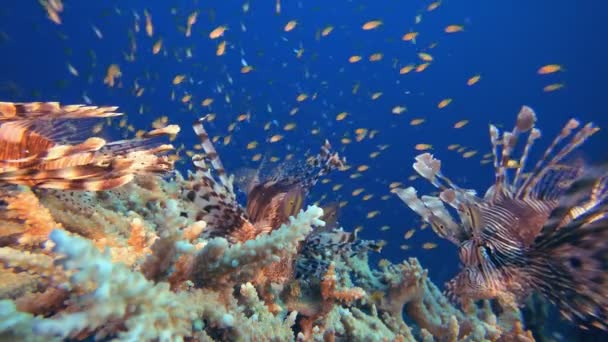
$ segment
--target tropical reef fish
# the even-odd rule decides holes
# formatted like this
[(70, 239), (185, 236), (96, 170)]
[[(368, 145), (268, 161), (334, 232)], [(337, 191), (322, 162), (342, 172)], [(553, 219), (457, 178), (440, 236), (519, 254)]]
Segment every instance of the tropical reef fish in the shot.
[[(441, 162), (428, 153), (416, 156), (415, 170), (440, 190), (439, 196), (426, 196), (418, 197), (414, 188), (396, 189), (398, 196), (442, 237), (459, 246), (459, 256), (464, 269), (447, 284), (447, 293), (456, 300), (502, 298), (519, 303), (533, 291), (539, 292), (556, 304), (564, 316), (584, 327), (592, 326), (608, 331), (608, 174), (605, 167), (589, 167), (578, 161), (570, 162), (564, 160), (570, 152), (599, 130), (592, 122), (581, 127), (580, 121), (571, 119), (551, 144), (529, 174), (523, 172), (531, 147), (540, 136), (540, 130), (535, 127), (536, 115), (531, 108), (524, 106), (519, 113), (514, 130), (501, 134), (495, 126), (489, 126), (496, 183), (487, 190), (483, 198), (476, 196), (475, 191), (458, 187), (441, 172)], [(515, 164), (510, 161), (519, 140), (527, 134), (527, 139), (521, 156)], [(460, 222), (454, 220), (444, 203), (456, 210)]]
[(155, 137), (177, 134), (180, 127), (173, 125), (143, 133), (141, 138), (109, 142), (102, 138), (85, 136), (90, 119), (115, 117), (122, 114), (116, 112), (117, 107), (100, 107), (80, 105), (61, 105), (56, 102), (42, 102), (22, 103), (0, 102), (0, 183), (17, 184), (43, 188), (98, 191), (114, 188), (130, 182), (136, 174), (165, 172), (173, 169), (173, 163), (168, 157), (160, 155), (174, 148), (170, 145), (160, 144)]

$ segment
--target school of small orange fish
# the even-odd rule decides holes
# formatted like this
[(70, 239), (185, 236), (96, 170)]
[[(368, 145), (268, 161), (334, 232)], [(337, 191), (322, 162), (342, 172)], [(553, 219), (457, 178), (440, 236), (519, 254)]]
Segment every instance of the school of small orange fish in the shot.
[[(289, 137), (298, 130), (320, 138), (332, 132), (338, 136), (342, 151), (356, 152), (364, 144), (375, 146), (366, 162), (354, 157), (357, 163), (346, 167), (350, 179), (348, 183), (330, 184), (331, 192), (341, 192), (340, 208), (355, 203), (369, 201), (374, 198), (384, 201), (394, 197), (390, 192), (403, 183), (376, 179), (370, 180), (366, 173), (375, 167), (376, 161), (390, 145), (379, 143), (377, 138), (384, 133), (378, 129), (360, 126), (358, 119), (363, 113), (354, 113), (326, 103), (331, 102), (325, 94), (329, 84), (317, 75), (312, 75), (306, 67), (306, 62), (321, 53), (320, 48), (324, 42), (342, 38), (346, 34), (363, 31), (380, 39), (383, 28), (387, 25), (381, 18), (367, 18), (363, 10), (360, 14), (360, 27), (335, 26), (330, 23), (321, 27), (311, 26), (293, 17), (297, 13), (283, 13), (281, 0), (276, 0), (273, 5), (259, 8), (252, 1), (246, 0), (241, 4), (240, 23), (236, 25), (221, 22), (212, 10), (206, 13), (196, 10), (188, 13), (176, 7), (168, 13), (156, 13), (148, 9), (137, 10), (114, 8), (110, 15), (129, 17), (130, 25), (127, 29), (128, 49), (122, 52), (124, 58), (104, 66), (103, 84), (113, 91), (127, 92), (132, 95), (139, 108), (131, 117), (138, 118), (153, 111), (144, 99), (167, 97), (183, 112), (190, 113), (186, 121), (206, 115), (208, 122), (217, 122), (218, 128), (229, 122), (224, 131), (214, 130), (213, 143), (242, 147), (243, 164), (256, 164), (265, 161), (275, 163), (291, 160), (301, 147)], [(256, 68), (256, 59), (273, 57), (260, 52), (245, 52), (240, 40), (248, 34), (248, 17), (253, 9), (284, 18), (283, 26), (275, 27), (266, 39), (283, 41), (293, 52), (290, 60), (280, 61), (284, 68), (296, 64), (307, 81), (316, 77), (317, 88), (298, 86), (300, 90), (293, 93), (293, 98), (284, 99), (281, 108), (269, 103), (263, 108), (249, 108), (241, 111), (237, 102), (251, 103), (251, 96), (238, 89), (238, 81), (244, 77), (255, 77), (258, 81), (266, 79), (270, 85), (273, 81)], [(373, 70), (373, 64), (389, 64), (392, 72), (405, 78), (414, 73), (421, 73), (443, 61), (434, 52), (441, 49), (441, 40), (466, 33), (467, 25), (456, 20), (434, 29), (443, 33), (439, 41), (425, 39), (426, 33), (417, 29), (427, 16), (431, 16), (442, 8), (442, 1), (422, 1), (419, 10), (404, 21), (402, 35), (394, 38), (412, 53), (409, 59), (400, 59), (382, 52), (364, 53), (355, 47), (346, 60), (334, 61), (336, 68), (348, 73), (350, 64), (369, 64), (368, 70)], [(410, 113), (404, 103), (395, 103), (386, 113), (386, 121), (396, 116), (405, 116), (404, 124), (419, 132), (428, 121), (433, 119), (433, 112), (449, 111), (451, 102), (458, 100), (447, 96), (431, 103), (428, 113)], [(201, 61), (199, 65), (212, 61), (214, 65), (225, 72), (225, 83), (217, 83), (214, 90), (205, 93), (198, 90), (201, 82), (183, 68), (183, 60)], [(478, 163), (491, 168), (492, 154), (480, 152), (477, 147), (455, 143), (439, 147), (422, 140), (411, 147), (411, 153), (442, 148), (458, 153), (463, 159), (477, 158)], [(139, 56), (151, 54), (165, 62), (174, 59), (178, 62), (171, 79), (164, 79), (149, 68), (144, 74), (133, 75), (131, 71)], [(565, 87), (558, 76), (566, 70), (561, 64), (552, 63), (541, 65), (537, 69), (529, 71), (550, 80), (541, 91), (554, 92)], [(126, 135), (142, 136), (146, 131), (137, 129), (127, 115), (119, 120), (108, 120), (94, 127), (93, 133), (100, 132), (104, 126), (117, 126)], [(61, 30), (64, 7), (61, 0), (41, 0), (40, 2), (48, 17)], [(353, 96), (375, 101), (382, 97), (383, 91), (364, 86), (364, 81), (356, 81), (350, 90)], [(180, 144), (172, 158), (178, 163), (187, 163), (190, 157), (203, 147), (199, 145)], [(306, 116), (313, 102), (319, 102), (328, 109), (322, 120), (303, 120), (297, 116)], [(79, 69), (87, 68), (67, 61), (67, 70), (73, 78), (88, 77), (90, 82), (98, 82), (94, 75), (85, 76)], [(476, 118), (460, 117), (455, 114), (449, 119), (454, 130), (466, 130), (469, 123)], [(469, 78), (459, 80), (473, 91), (483, 79), (483, 73), (472, 71)], [(167, 32), (176, 30), (190, 41), (188, 45), (180, 46), (166, 38)], [(374, 194), (365, 190), (370, 181), (385, 183), (386, 194)], [(105, 28), (97, 23), (90, 23), (90, 28), (96, 40), (111, 39), (103, 33)], [(314, 36), (318, 45), (308, 47), (292, 37), (296, 32), (300, 35)], [(169, 125), (169, 116), (163, 115), (151, 120), (153, 129)], [(418, 229), (406, 226), (402, 250), (411, 248), (407, 243)], [(172, 88), (169, 94), (157, 93), (155, 82), (165, 82)], [(363, 214), (373, 228), (373, 221), (381, 212), (375, 208)], [(258, 132), (258, 139), (246, 140), (239, 138), (239, 132)], [(157, 25), (160, 17), (165, 24), (169, 16), (178, 24), (172, 27)], [(271, 155), (267, 155), (265, 147), (273, 144), (287, 151), (279, 152), (275, 146)], [(438, 246), (432, 241), (421, 244), (422, 249), (432, 249)], [(85, 103), (92, 104), (91, 95), (84, 90), (82, 98)], [(226, 61), (229, 55), (238, 55), (239, 65)], [(213, 50), (197, 48), (198, 42), (203, 40), (205, 46), (214, 46)], [(317, 201), (336, 200), (324, 193)], [(382, 232), (391, 229), (389, 225), (377, 225)], [(89, 53), (94, 64), (97, 52), (91, 49)], [(332, 177), (321, 180), (323, 184), (332, 183)], [(407, 180), (414, 181), (419, 177), (413, 173)]]

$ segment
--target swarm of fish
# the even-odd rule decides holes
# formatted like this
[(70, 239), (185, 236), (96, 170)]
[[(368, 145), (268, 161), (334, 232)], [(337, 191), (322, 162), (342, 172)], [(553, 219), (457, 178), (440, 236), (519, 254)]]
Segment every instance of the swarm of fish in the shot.
[(131, 181), (136, 174), (165, 172), (172, 169), (174, 163), (163, 153), (172, 149), (172, 145), (160, 144), (155, 137), (178, 134), (179, 126), (171, 125), (145, 133), (141, 138), (109, 142), (102, 138), (86, 136), (92, 130), (86, 130), (91, 120), (118, 116), (117, 107), (100, 107), (80, 105), (61, 105), (56, 102), (42, 102), (22, 103), (0, 102), (0, 184), (17, 184), (43, 188), (98, 191), (118, 187)]
[[(483, 198), (476, 196), (475, 191), (459, 187), (442, 174), (441, 162), (428, 153), (417, 156), (414, 169), (441, 191), (438, 196), (417, 196), (415, 188), (397, 189), (396, 194), (425, 221), (429, 223), (437, 234), (459, 246), (459, 255), (462, 266), (461, 272), (447, 284), (447, 293), (454, 299), (508, 298), (519, 302), (533, 291), (538, 291), (555, 303), (565, 317), (585, 327), (593, 327), (608, 330), (608, 176), (605, 167), (587, 167), (581, 162), (564, 160), (570, 153), (598, 130), (591, 122), (583, 126), (575, 118), (569, 121), (528, 174), (523, 172), (532, 145), (540, 136), (540, 130), (535, 127), (536, 116), (532, 109), (524, 106), (519, 113), (514, 130), (501, 134), (495, 126), (490, 126), (495, 172), (495, 184), (490, 187)], [(516, 161), (512, 157), (520, 139), (526, 134), (527, 138), (520, 158)], [(444, 203), (456, 211), (460, 222), (454, 220)]]
[(244, 242), (264, 233), (268, 233), (288, 221), (289, 217), (298, 213), (303, 206), (306, 196), (321, 177), (335, 169), (344, 167), (345, 160), (336, 153), (331, 153), (331, 147), (327, 141), (321, 148), (320, 153), (308, 160), (305, 164), (290, 168), (284, 167), (268, 178), (262, 179), (258, 173), (253, 174), (244, 190), (247, 196), (247, 203), (245, 209), (239, 204), (234, 188), (234, 176), (228, 177), (218, 154), (203, 125), (207, 116), (195, 122), (194, 129), (200, 140), (205, 156), (194, 155), (193, 162), (199, 176), (196, 181), (192, 181), (184, 191), (185, 197), (197, 204), (200, 209), (195, 216), (195, 220), (205, 220), (209, 226), (205, 233), (211, 236), (222, 236), (233, 242)]

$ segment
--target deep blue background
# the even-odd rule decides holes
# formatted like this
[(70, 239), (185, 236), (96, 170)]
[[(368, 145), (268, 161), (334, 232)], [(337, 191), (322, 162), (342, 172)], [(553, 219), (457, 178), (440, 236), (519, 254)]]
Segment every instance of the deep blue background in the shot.
[[(436, 237), (430, 230), (418, 231), (410, 241), (402, 240), (406, 230), (421, 226), (416, 217), (395, 197), (381, 201), (392, 181), (408, 182), (416, 143), (433, 143), (435, 155), (444, 161), (445, 173), (462, 185), (483, 191), (492, 183), (492, 167), (478, 164), (483, 154), (489, 152), (488, 123), (504, 124), (509, 130), (520, 107), (525, 103), (536, 109), (544, 136), (539, 145), (545, 146), (571, 116), (596, 122), (600, 127), (608, 126), (605, 104), (608, 75), (608, 49), (605, 42), (608, 1), (445, 0), (438, 9), (430, 13), (425, 10), (430, 1), (282, 1), (282, 14), (274, 14), (274, 1), (255, 1), (244, 14), (241, 1), (66, 1), (62, 26), (49, 21), (37, 1), (7, 0), (0, 10), (0, 99), (8, 101), (59, 100), (64, 103), (83, 103), (83, 92), (97, 105), (119, 105), (135, 128), (148, 128), (154, 119), (165, 114), (184, 129), (177, 143), (189, 148), (196, 143), (189, 127), (194, 119), (210, 111), (199, 104), (207, 96), (216, 99), (211, 108), (219, 118), (208, 129), (212, 135), (225, 135), (227, 126), (241, 113), (251, 112), (251, 122), (240, 123), (229, 146), (217, 145), (228, 170), (257, 166), (249, 160), (258, 151), (271, 155), (302, 154), (310, 148), (314, 152), (326, 137), (355, 166), (368, 163), (372, 168), (357, 180), (347, 177), (355, 170), (331, 175), (332, 182), (317, 187), (313, 200), (327, 193), (325, 202), (349, 200), (339, 219), (346, 229), (364, 225), (363, 237), (389, 240), (381, 256), (397, 261), (410, 256), (418, 257), (438, 284), (454, 275), (457, 256), (454, 247)], [(607, 132), (601, 131), (581, 149), (580, 155), (591, 161), (606, 160)], [(435, 60), (425, 72), (399, 75), (398, 68), (418, 61), (417, 52), (430, 52)], [(374, 139), (342, 146), (339, 139), (361, 127), (380, 131)], [(216, 43), (207, 36), (217, 25), (226, 25), (227, 55), (215, 57)], [(108, 88), (102, 83), (108, 65), (118, 63), (123, 71), (122, 88)], [(137, 46), (136, 61), (127, 63), (122, 54), (129, 51), (128, 31), (134, 28), (134, 12), (139, 15), (141, 31), (135, 34)], [(468, 160), (445, 147), (454, 142), (480, 151), (478, 155)], [(185, 26), (187, 16), (196, 9), (200, 12), (191, 37), (187, 39), (177, 26)], [(567, 71), (544, 76), (535, 73), (540, 66), (552, 63), (562, 64)], [(144, 7), (151, 13), (155, 30), (153, 39), (145, 35)], [(378, 30), (362, 31), (361, 25), (372, 18), (384, 21)], [(420, 32), (416, 45), (401, 41), (401, 35), (411, 30)], [(448, 24), (463, 24), (466, 32), (448, 35), (442, 31)], [(543, 86), (556, 82), (565, 83), (565, 88), (552, 93), (543, 93)], [(151, 47), (160, 36), (164, 42), (163, 53), (152, 56)], [(287, 137), (279, 144), (264, 144), (264, 140), (279, 132)], [(335, 27), (330, 36), (317, 40), (314, 36), (328, 24)], [(248, 75), (240, 74), (241, 57), (256, 69)], [(474, 87), (466, 87), (466, 80), (478, 72), (483, 79)], [(384, 143), (391, 146), (372, 161), (368, 155)], [(192, 112), (178, 100), (186, 93), (192, 94)], [(185, 74), (189, 78), (177, 87), (170, 84), (175, 74)], [(366, 58), (377, 51), (385, 54), (382, 62), (370, 63)], [(136, 98), (132, 88), (135, 81), (145, 88), (144, 96)], [(298, 20), (298, 27), (286, 34), (282, 27), (290, 20)], [(247, 151), (245, 145), (254, 138), (262, 144), (256, 151)], [(401, 117), (390, 113), (396, 104), (409, 108)], [(452, 104), (440, 111), (436, 106), (442, 98), (453, 98)], [(408, 121), (421, 116), (428, 120), (422, 126), (411, 127)], [(295, 121), (299, 127), (293, 132), (282, 132), (282, 125)], [(430, 251), (420, 248), (423, 242), (437, 242), (439, 247)], [(361, 62), (351, 65), (346, 59), (355, 54), (364, 56)], [(471, 123), (458, 131), (452, 125), (465, 118)], [(346, 120), (336, 123), (335, 116), (344, 110), (350, 113)], [(79, 78), (68, 73), (67, 62), (79, 69)], [(91, 25), (97, 26), (105, 36), (100, 40), (94, 35)], [(310, 99), (297, 104), (296, 96), (305, 91)], [(413, 183), (423, 191), (432, 189), (419, 179)], [(381, 215), (368, 221), (367, 212), (380, 209)], [(267, 133), (262, 127), (271, 119), (277, 122)], [(364, 194), (352, 198), (352, 190), (364, 187)], [(371, 93), (382, 91), (382, 98), (372, 102)], [(330, 190), (337, 182), (345, 185), (337, 193)], [(185, 59), (185, 49), (191, 47), (193, 59)], [(297, 59), (294, 50), (304, 48), (302, 59)], [(367, 192), (375, 195), (370, 201), (360, 200)], [(300, 110), (294, 117), (287, 114), (296, 105)], [(321, 135), (310, 135), (311, 128), (320, 128)], [(422, 15), (421, 24), (414, 25), (415, 15)], [(405, 242), (411, 247), (407, 252), (398, 247)], [(358, 94), (352, 94), (353, 85), (359, 84)], [(143, 104), (145, 114), (136, 113)], [(392, 229), (379, 231), (384, 224)], [(169, 98), (173, 89), (177, 100)], [(538, 145), (535, 156), (543, 150)], [(230, 95), (229, 105), (223, 98)]]

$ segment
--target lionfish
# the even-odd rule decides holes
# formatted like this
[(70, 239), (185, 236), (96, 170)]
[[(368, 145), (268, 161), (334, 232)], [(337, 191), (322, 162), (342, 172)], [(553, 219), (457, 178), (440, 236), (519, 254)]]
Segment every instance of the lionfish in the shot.
[[(460, 188), (441, 173), (441, 162), (428, 153), (417, 155), (413, 168), (440, 190), (439, 196), (423, 196), (419, 199), (414, 188), (396, 189), (398, 196), (442, 237), (458, 245), (462, 271), (447, 284), (447, 294), (454, 299), (474, 299), (509, 298), (519, 302), (533, 291), (538, 291), (555, 304), (566, 318), (584, 327), (608, 328), (608, 176), (605, 167), (586, 167), (580, 162), (563, 162), (566, 157), (599, 129), (590, 122), (583, 126), (573, 118), (564, 127), (529, 174), (523, 171), (532, 145), (540, 136), (540, 130), (535, 128), (536, 116), (531, 108), (524, 106), (519, 113), (514, 130), (501, 134), (495, 126), (490, 125), (490, 135), (494, 159), (495, 181), (483, 198), (477, 197), (474, 190)], [(527, 139), (519, 160), (511, 159), (520, 139), (526, 133)], [(455, 221), (443, 202), (456, 210), (460, 222)]]
[(71, 190), (88, 190), (95, 191), (111, 189), (125, 184), (132, 180), (136, 174), (149, 173), (159, 173), (172, 170), (173, 162), (161, 154), (174, 148), (170, 145), (157, 143), (155, 137), (178, 134), (179, 126), (173, 125), (150, 131), (141, 138), (109, 142), (99, 137), (83, 137), (91, 130), (86, 130), (87, 119), (106, 118), (122, 115), (116, 112), (117, 107), (102, 107), (79, 105), (61, 105), (56, 102), (42, 102), (22, 103), (0, 102), (0, 184), (26, 185), (32, 187)]
[(296, 261), (296, 277), (302, 281), (309, 282), (312, 280), (320, 281), (328, 270), (331, 263), (337, 260), (348, 264), (350, 258), (363, 255), (369, 251), (381, 252), (382, 249), (386, 242), (381, 240), (379, 241), (360, 239), (358, 235), (362, 228), (357, 228), (352, 232), (348, 232), (339, 227), (337, 220), (339, 205), (338, 203), (332, 203), (323, 207), (324, 214), (321, 219), (326, 223), (324, 227), (318, 228), (309, 235), (305, 241)]
[(331, 153), (331, 145), (326, 141), (319, 154), (309, 159), (305, 165), (280, 170), (270, 177), (262, 180), (258, 177), (247, 187), (247, 201), (245, 209), (238, 203), (234, 185), (234, 176), (228, 177), (219, 156), (212, 143), (203, 125), (207, 117), (203, 117), (195, 122), (193, 127), (200, 140), (205, 156), (197, 155), (193, 157), (193, 162), (199, 178), (190, 183), (184, 191), (185, 197), (194, 202), (200, 210), (195, 215), (195, 219), (207, 222), (208, 228), (204, 233), (209, 237), (222, 236), (234, 243), (250, 240), (261, 234), (270, 232), (288, 221), (289, 217), (298, 213), (303, 206), (305, 198), (319, 179), (333, 170), (344, 167), (345, 160), (336, 153)]

